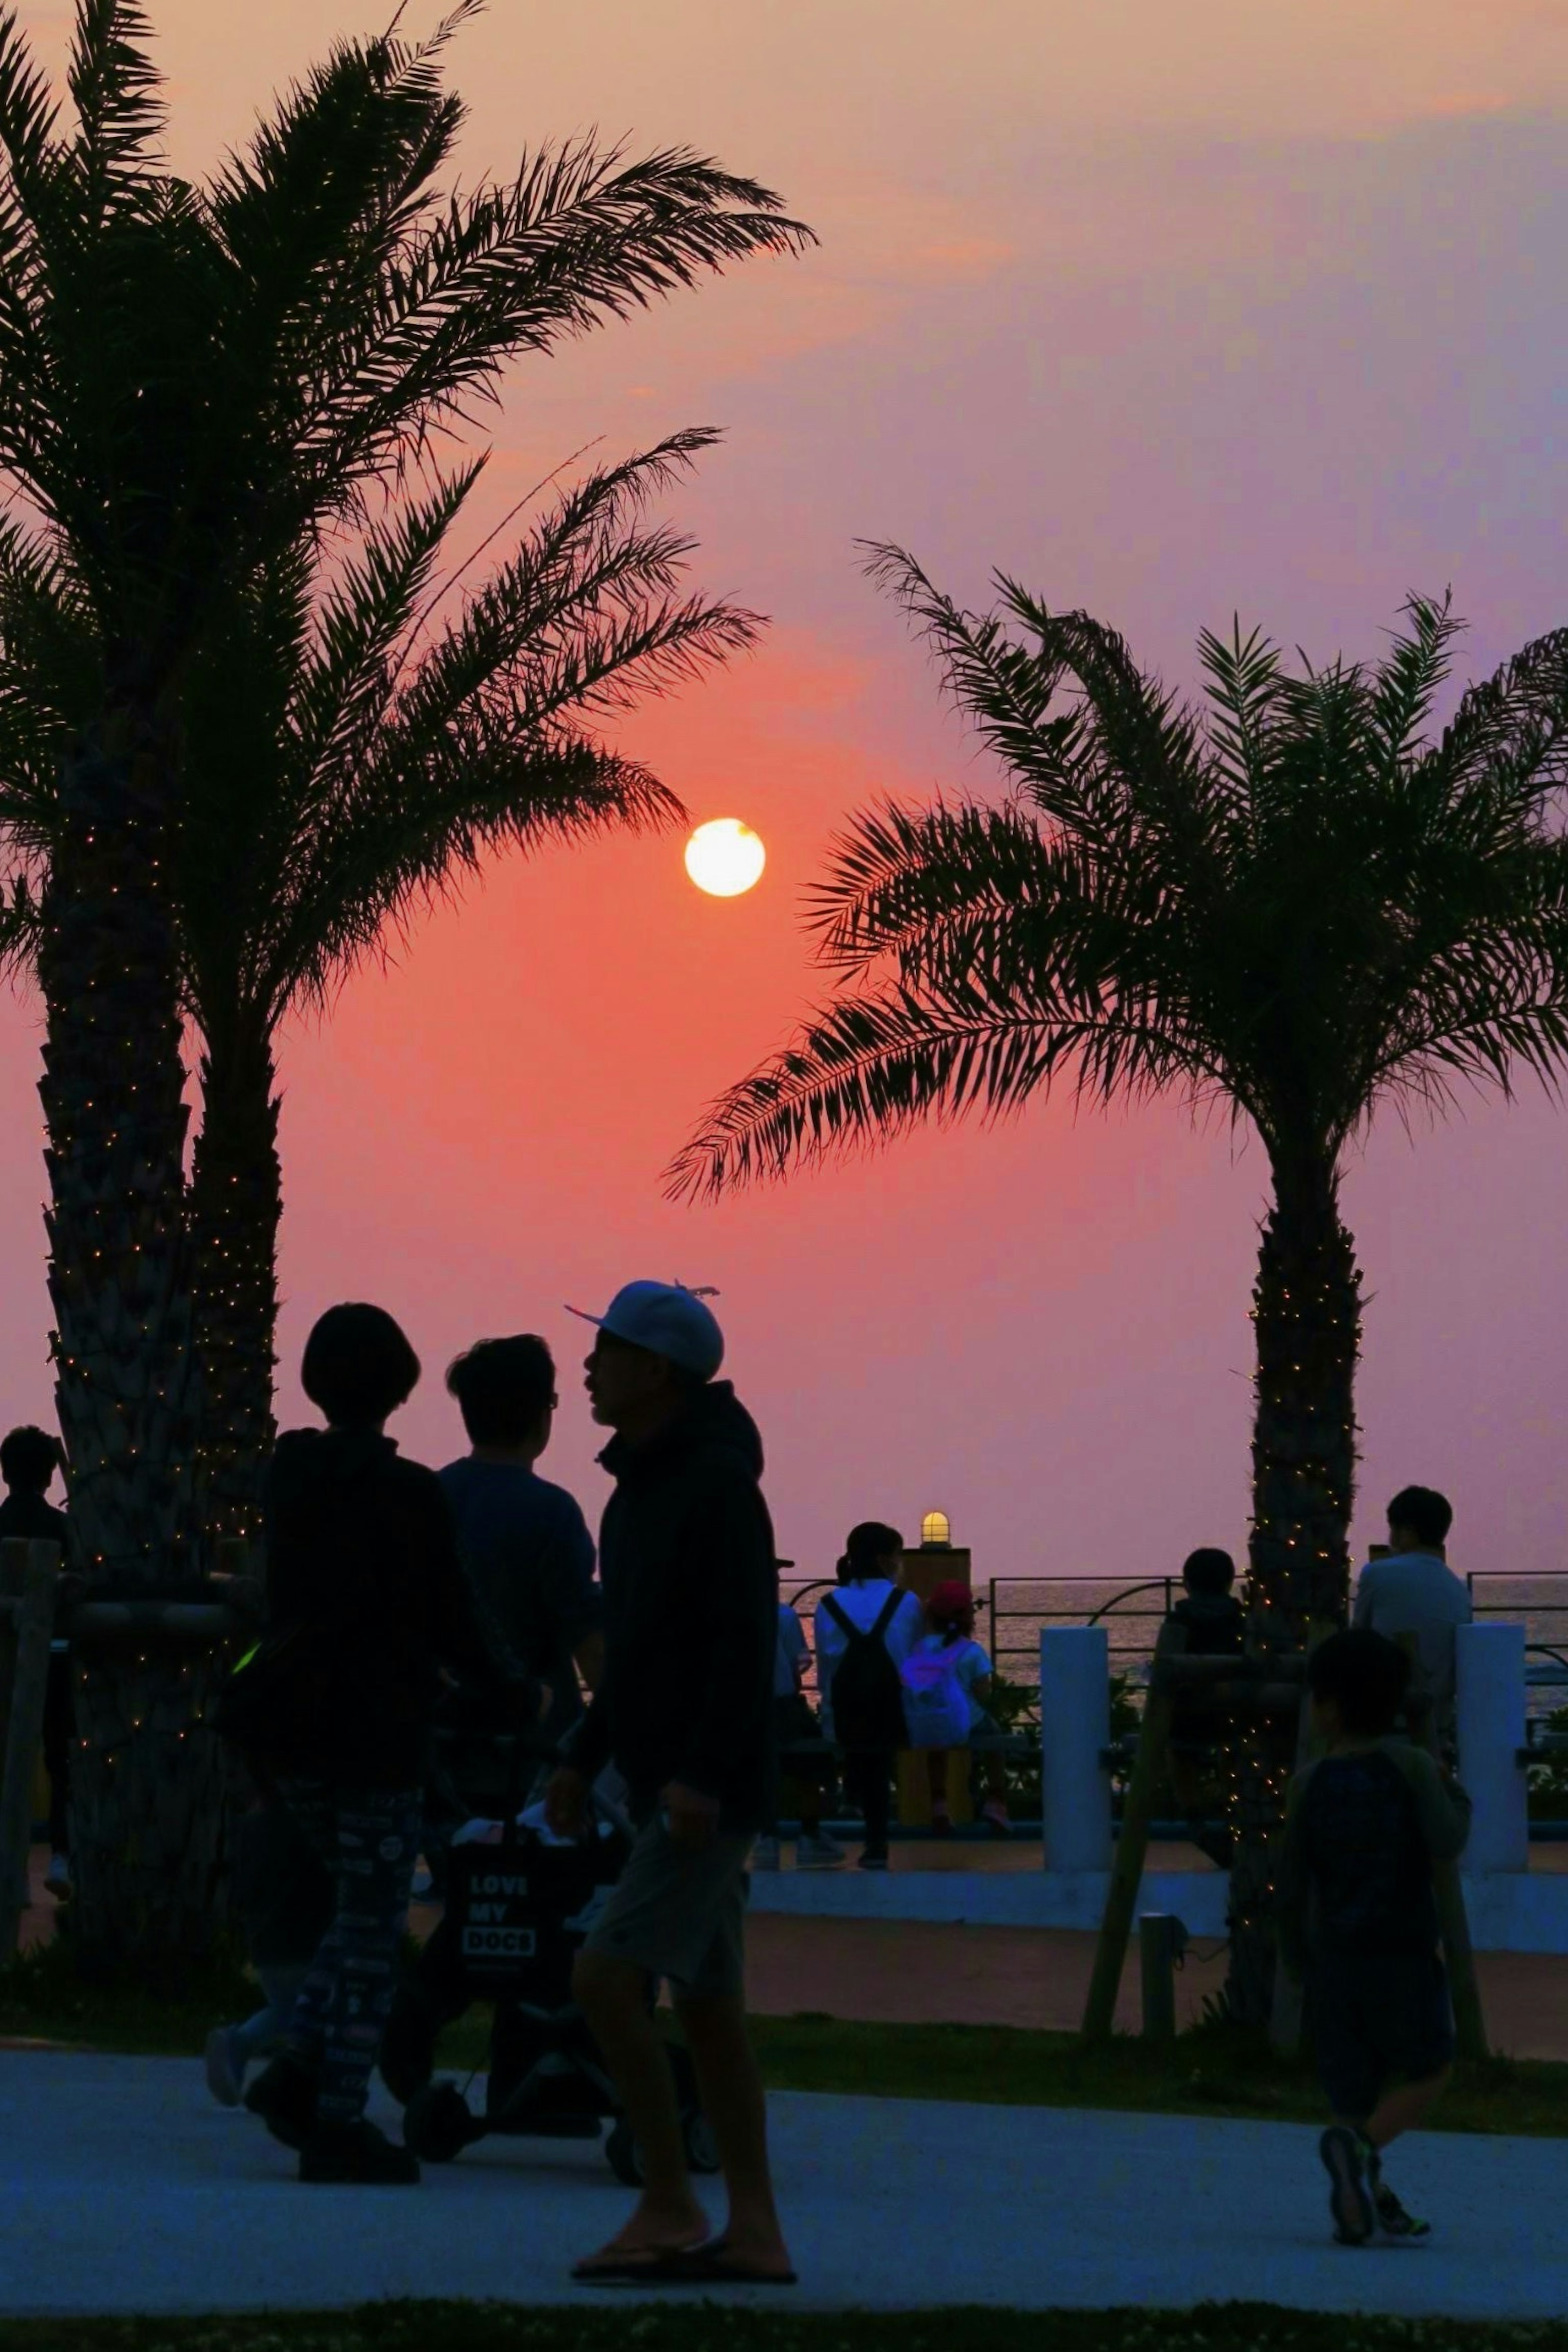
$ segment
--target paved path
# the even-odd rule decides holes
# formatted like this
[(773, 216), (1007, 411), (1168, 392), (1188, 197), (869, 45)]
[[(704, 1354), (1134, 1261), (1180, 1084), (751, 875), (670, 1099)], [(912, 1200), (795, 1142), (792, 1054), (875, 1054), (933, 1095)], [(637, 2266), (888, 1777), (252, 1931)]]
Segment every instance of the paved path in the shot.
[[(1347, 2251), (1326, 2242), (1325, 2185), (1310, 2129), (1294, 2126), (789, 2095), (772, 2101), (780, 2190), (803, 2283), (795, 2295), (745, 2298), (836, 2308), (981, 2303), (1026, 2306), (1187, 2305), (1205, 2299), (1258, 2298), (1305, 2307), (1483, 2317), (1557, 2317), (1568, 2305), (1568, 2146), (1559, 2142), (1422, 2135), (1401, 2151), (1395, 2179), (1412, 2205), (1437, 2221), (1442, 2233), (1426, 2246)], [(185, 2312), (343, 2305), (380, 2297), (463, 2294), (543, 2304), (584, 2297), (563, 2275), (568, 2257), (609, 2235), (626, 2204), (596, 2150), (583, 2146), (489, 2142), (407, 2191), (304, 2189), (253, 2119), (214, 2108), (193, 2063), (0, 2052), (0, 2315)]]

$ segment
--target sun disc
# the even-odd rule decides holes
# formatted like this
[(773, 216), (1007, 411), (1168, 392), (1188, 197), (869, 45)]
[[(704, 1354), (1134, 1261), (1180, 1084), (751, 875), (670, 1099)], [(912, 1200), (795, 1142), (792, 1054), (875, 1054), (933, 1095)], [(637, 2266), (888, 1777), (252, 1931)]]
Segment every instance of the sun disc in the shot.
[(707, 894), (723, 898), (737, 897), (751, 889), (761, 877), (767, 857), (763, 839), (749, 826), (736, 818), (710, 820), (698, 826), (689, 839), (684, 851), (684, 864), (691, 882)]

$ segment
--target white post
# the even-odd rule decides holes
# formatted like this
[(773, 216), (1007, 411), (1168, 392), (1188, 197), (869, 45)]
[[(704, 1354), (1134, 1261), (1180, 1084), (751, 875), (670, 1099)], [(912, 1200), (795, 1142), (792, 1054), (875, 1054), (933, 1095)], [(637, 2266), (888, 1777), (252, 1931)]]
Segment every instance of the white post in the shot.
[(1040, 1697), (1044, 1862), (1050, 1872), (1110, 1872), (1112, 1848), (1110, 1777), (1100, 1759), (1110, 1738), (1109, 1639), (1105, 1627), (1046, 1627), (1040, 1634)]
[(1456, 1701), (1460, 1776), (1473, 1801), (1472, 1828), (1460, 1867), (1470, 1874), (1529, 1869), (1527, 1780), (1516, 1757), (1525, 1739), (1525, 1630), (1522, 1624), (1487, 1622), (1456, 1628)]

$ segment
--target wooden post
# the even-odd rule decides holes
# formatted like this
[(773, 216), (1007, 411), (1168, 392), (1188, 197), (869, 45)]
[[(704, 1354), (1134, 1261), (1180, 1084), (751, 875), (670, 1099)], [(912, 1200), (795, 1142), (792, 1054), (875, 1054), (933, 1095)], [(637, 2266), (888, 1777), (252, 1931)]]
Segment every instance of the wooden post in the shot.
[(0, 1964), (15, 1954), (26, 1901), (35, 1762), (41, 1741), (60, 1557), (58, 1544), (36, 1539), (28, 1544), (23, 1590), (16, 1607), (16, 1632), (9, 1711), (0, 1785)]
[(1147, 1848), (1154, 1800), (1167, 1760), (1173, 1705), (1173, 1693), (1157, 1655), (1143, 1714), (1119, 1835), (1114, 1847), (1105, 1911), (1102, 1918), (1082, 2027), (1084, 2041), (1094, 2042), (1109, 2040)]
[[(1488, 2042), (1458, 1862), (1434, 1862), (1435, 1893), (1454, 2010), (1458, 2054), (1467, 2060), (1482, 2060), (1488, 2055)], [(1413, 1696), (1407, 1704), (1407, 1720), (1413, 1743), (1423, 1747), (1441, 1767), (1434, 1706), (1424, 1694), (1416, 1695), (1414, 1676), (1419, 1666), (1416, 1635), (1403, 1632), (1395, 1638), (1413, 1662)]]

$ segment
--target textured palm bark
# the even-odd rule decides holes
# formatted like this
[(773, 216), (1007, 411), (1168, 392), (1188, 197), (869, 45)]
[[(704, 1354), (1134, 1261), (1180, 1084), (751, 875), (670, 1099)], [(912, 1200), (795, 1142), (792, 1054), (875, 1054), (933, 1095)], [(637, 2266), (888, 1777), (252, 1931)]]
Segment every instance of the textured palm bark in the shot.
[(205, 1526), (211, 1536), (254, 1538), (259, 1533), (261, 1477), (275, 1438), (273, 1391), (278, 1298), (275, 1259), (281, 1213), (281, 1172), (278, 1149), (279, 1102), (272, 1059), (265, 1033), (250, 1038), (236, 1033), (210, 1041), (203, 1064), (203, 1115), (193, 1159), (190, 1203), (195, 1276), (195, 1329), (206, 1399), (197, 1475)]
[[(177, 1594), (199, 1579), (192, 1475), (199, 1407), (182, 1171), (186, 1126), (175, 952), (163, 892), (162, 810), (155, 746), (127, 725), (73, 753), (62, 772), (61, 822), (45, 906), (38, 969), (47, 1014), (41, 1094), (47, 1126), (48, 1278), (55, 1319), (57, 1406), (70, 1467), (71, 1549), (95, 1596)], [(205, 1948), (221, 1805), (216, 1745), (198, 1729), (202, 1697), (218, 1667), (146, 1649), (81, 1654), (75, 1692), (73, 1945), (88, 1966), (163, 1969)]]
[[(1255, 1298), (1258, 1369), (1253, 1453), (1253, 1518), (1247, 1592), (1249, 1643), (1260, 1653), (1304, 1649), (1310, 1624), (1344, 1622), (1349, 1586), (1348, 1528), (1352, 1506), (1356, 1448), (1353, 1387), (1361, 1329), (1361, 1280), (1350, 1236), (1341, 1222), (1333, 1171), (1310, 1171), (1302, 1179), (1277, 1178), (1276, 1203), (1264, 1227)], [(1232, 1767), (1230, 1816), (1236, 1843), (1230, 1901), (1231, 1958), (1226, 1998), (1232, 2013), (1247, 2023), (1267, 2024), (1274, 1987), (1273, 1864), (1295, 1742), (1295, 1727), (1259, 1720), (1239, 1725)]]

